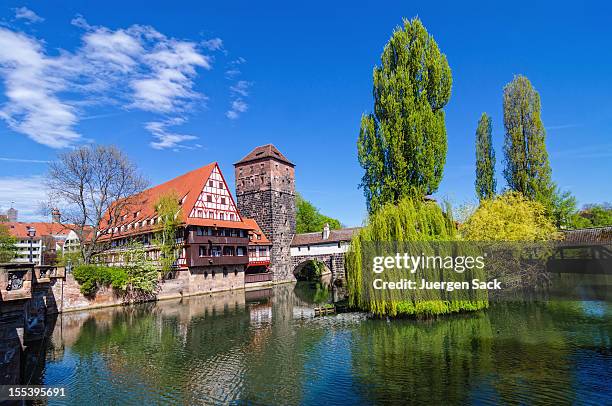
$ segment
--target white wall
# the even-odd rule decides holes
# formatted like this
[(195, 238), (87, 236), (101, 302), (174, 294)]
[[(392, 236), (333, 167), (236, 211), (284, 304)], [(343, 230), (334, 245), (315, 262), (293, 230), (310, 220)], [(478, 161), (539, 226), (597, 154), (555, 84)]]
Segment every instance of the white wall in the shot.
[(348, 250), (349, 244), (348, 242), (340, 242), (340, 249), (337, 242), (333, 242), (329, 243), (306, 246), (301, 246), (291, 247), (290, 250), (291, 256), (298, 256), (321, 255), (326, 255), (338, 253), (344, 253)]

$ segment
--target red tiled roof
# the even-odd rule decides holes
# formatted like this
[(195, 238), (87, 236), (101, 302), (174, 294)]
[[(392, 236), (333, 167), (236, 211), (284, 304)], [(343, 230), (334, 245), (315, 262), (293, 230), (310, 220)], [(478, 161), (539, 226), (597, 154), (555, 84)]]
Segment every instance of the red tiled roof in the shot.
[[(117, 227), (132, 225), (129, 229), (111, 234), (113, 238), (117, 238), (149, 232), (158, 228), (157, 224), (148, 224), (148, 220), (158, 218), (154, 206), (159, 198), (169, 193), (175, 193), (178, 199), (182, 201), (181, 208), (179, 215), (182, 224), (205, 226), (233, 228), (250, 228), (243, 222), (202, 218), (194, 218), (189, 216), (206, 183), (218, 163), (215, 162), (196, 169), (161, 184), (145, 190), (138, 194), (130, 197), (129, 212), (123, 213), (125, 220), (117, 222), (112, 226)], [(108, 212), (99, 229), (104, 230), (108, 229)], [(101, 235), (102, 240), (111, 238), (110, 234)], [(136, 227), (136, 223), (145, 222), (143, 226)]]
[[(181, 219), (185, 221), (211, 173), (217, 164), (212, 162), (211, 164), (193, 170), (161, 184), (157, 185), (129, 198), (132, 201), (129, 206), (129, 213), (123, 213), (126, 217), (124, 221), (116, 222), (116, 226), (126, 225), (132, 223), (150, 219), (157, 217), (155, 210), (154, 205), (159, 198), (169, 193), (175, 193), (178, 199), (184, 199), (181, 211)], [(108, 212), (104, 220), (108, 225)], [(185, 207), (190, 210), (184, 210)]]
[(271, 245), (270, 241), (268, 240), (266, 236), (261, 229), (255, 219), (245, 218), (244, 222), (252, 232), (254, 235), (259, 236), (259, 238), (255, 237), (248, 243), (254, 245)]
[(606, 227), (590, 228), (564, 231), (565, 240), (562, 242), (568, 244), (597, 243), (604, 243), (608, 244), (612, 243), (612, 226), (608, 226)]
[(294, 235), (291, 246), (313, 245), (322, 244), (333, 242), (350, 241), (352, 237), (360, 230), (359, 226), (354, 228), (347, 228), (335, 230), (330, 230), (330, 234), (327, 239), (323, 239), (322, 232), (318, 232), (298, 234)]
[(290, 165), (295, 166), (292, 162), (287, 159), (273, 144), (265, 144), (267, 145), (259, 146), (254, 149), (242, 159), (234, 164), (235, 165), (243, 164), (258, 160), (263, 159), (271, 158)]
[(3, 224), (7, 227), (10, 234), (17, 238), (28, 238), (28, 227), (34, 227), (36, 231), (36, 238), (49, 235), (59, 235), (66, 236), (71, 230), (76, 228), (77, 226), (70, 224), (49, 223), (43, 222), (7, 222)]

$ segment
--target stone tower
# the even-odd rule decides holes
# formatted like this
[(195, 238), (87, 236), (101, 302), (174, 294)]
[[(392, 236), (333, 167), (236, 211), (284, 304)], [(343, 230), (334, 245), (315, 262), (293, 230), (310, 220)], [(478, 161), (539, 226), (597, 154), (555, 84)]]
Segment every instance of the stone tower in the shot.
[(270, 256), (270, 268), (274, 275), (274, 281), (294, 280), (293, 271), (291, 267), (290, 244), (295, 233), (296, 221), (295, 182), (294, 164), (289, 161), (273, 144), (257, 147), (235, 165), (236, 193), (238, 209), (243, 216), (252, 218), (256, 220), (272, 244)]

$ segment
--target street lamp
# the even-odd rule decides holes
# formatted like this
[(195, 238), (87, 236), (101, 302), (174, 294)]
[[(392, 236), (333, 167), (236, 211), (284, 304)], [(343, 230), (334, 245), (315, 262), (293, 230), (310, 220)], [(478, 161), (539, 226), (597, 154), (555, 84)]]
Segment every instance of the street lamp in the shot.
[(33, 227), (29, 227), (27, 228), (27, 232), (29, 239), (30, 244), (29, 251), (29, 259), (30, 263), (33, 263), (33, 238), (35, 237), (36, 233), (36, 229)]

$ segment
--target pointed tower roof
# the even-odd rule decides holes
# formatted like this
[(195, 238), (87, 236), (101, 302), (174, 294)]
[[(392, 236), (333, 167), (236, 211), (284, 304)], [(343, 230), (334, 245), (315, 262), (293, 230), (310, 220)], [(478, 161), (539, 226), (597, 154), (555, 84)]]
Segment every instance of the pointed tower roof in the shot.
[(254, 148), (252, 151), (239, 161), (234, 164), (235, 166), (252, 162), (264, 159), (274, 159), (283, 163), (285, 163), (293, 167), (295, 165), (290, 161), (272, 144), (267, 144)]

